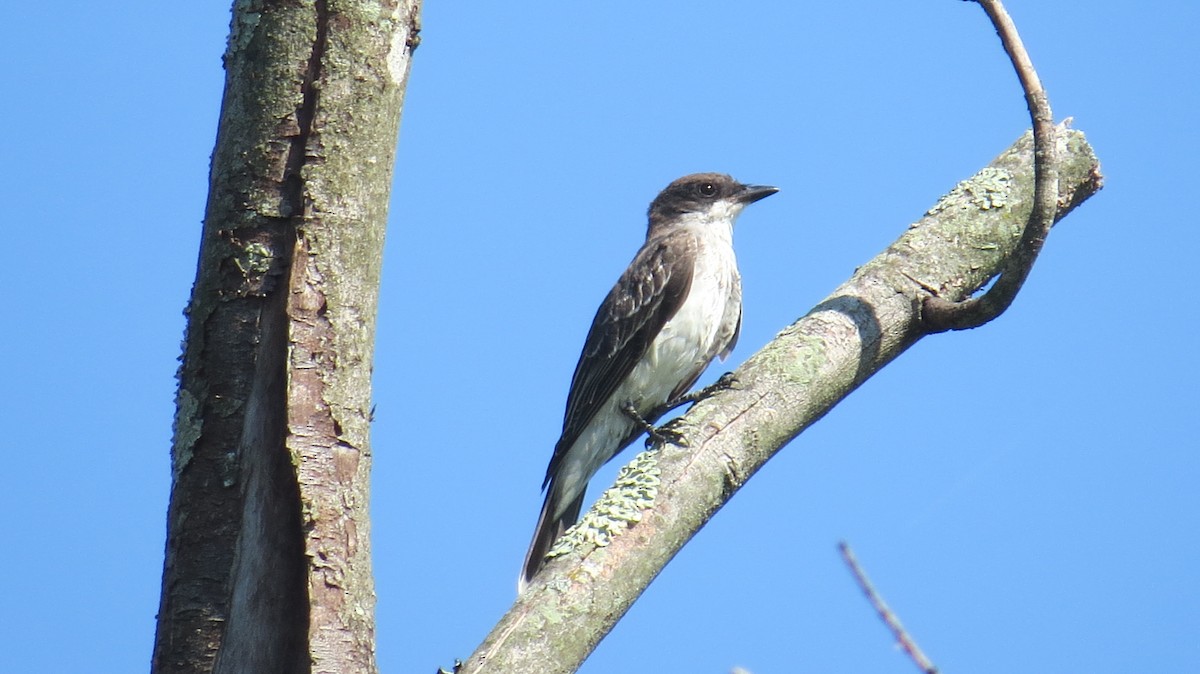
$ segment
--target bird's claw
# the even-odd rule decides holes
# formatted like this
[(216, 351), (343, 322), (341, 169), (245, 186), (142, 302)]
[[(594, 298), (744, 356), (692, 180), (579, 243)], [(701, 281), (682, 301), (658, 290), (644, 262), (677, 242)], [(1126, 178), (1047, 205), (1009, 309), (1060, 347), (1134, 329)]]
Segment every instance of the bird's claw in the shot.
[(736, 389), (740, 387), (740, 381), (734, 372), (725, 372), (717, 381), (701, 390), (698, 395), (698, 399), (707, 398), (719, 392), (726, 390)]
[(685, 448), (689, 446), (686, 438), (684, 434), (670, 427), (673, 424), (669, 423), (662, 426), (651, 428), (645, 443), (645, 448), (650, 450), (653, 446), (664, 444), (673, 444)]
[[(671, 424), (656, 427), (645, 419), (630, 402), (626, 402), (620, 409), (648, 435), (645, 446), (648, 450), (653, 444), (675, 444), (681, 446), (687, 446), (684, 436), (679, 432), (667, 427)], [(659, 415), (656, 410), (655, 419)]]

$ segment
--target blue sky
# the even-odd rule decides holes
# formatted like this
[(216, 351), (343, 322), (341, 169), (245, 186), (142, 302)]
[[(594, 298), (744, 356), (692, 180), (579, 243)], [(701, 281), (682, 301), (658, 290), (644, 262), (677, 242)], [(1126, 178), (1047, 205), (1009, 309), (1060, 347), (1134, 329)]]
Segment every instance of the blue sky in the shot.
[[(1007, 147), (1029, 123), (1015, 78), (981, 9), (967, 2), (427, 3), (402, 126), (378, 326), (373, 522), (380, 665), (385, 672), (429, 671), (468, 655), (510, 603), (575, 361), (594, 309), (642, 240), (646, 203), (672, 178), (713, 169), (782, 189), (744, 214), (735, 237), (746, 295), (743, 335), (728, 365), (737, 365), (892, 241), (940, 195)], [(1194, 259), (1200, 243), (1194, 206), (1199, 10), (1191, 4), (1012, 0), (1010, 6), (1060, 117), (1072, 116), (1099, 152), (1108, 187), (1057, 227), (1024, 291), (1008, 314), (984, 329), (924, 339), (777, 456), (666, 570), (582, 670), (695, 672), (912, 671), (855, 588), (834, 547), (845, 538), (930, 657), (946, 672), (1194, 672), (1200, 669), (1200, 389)], [(129, 3), (17, 3), (7, 11), (10, 33), (0, 45), (7, 95), (0, 112), (0, 210), (7, 252), (0, 279), (6, 291), (0, 405), (9, 584), (0, 621), (0, 672), (145, 672), (151, 649), (161, 576), (174, 374), (196, 257), (220, 97), (228, 3)]]

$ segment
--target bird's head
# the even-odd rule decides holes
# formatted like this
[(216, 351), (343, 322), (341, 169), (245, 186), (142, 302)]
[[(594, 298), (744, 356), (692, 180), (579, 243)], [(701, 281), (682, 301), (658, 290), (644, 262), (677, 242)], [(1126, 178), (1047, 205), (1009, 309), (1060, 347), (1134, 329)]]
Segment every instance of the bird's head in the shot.
[(750, 185), (742, 184), (728, 175), (716, 173), (698, 173), (679, 178), (666, 187), (652, 202), (649, 209), (649, 231), (651, 235), (666, 228), (691, 224), (703, 225), (718, 224), (730, 227), (745, 206), (777, 192), (778, 188), (772, 186)]

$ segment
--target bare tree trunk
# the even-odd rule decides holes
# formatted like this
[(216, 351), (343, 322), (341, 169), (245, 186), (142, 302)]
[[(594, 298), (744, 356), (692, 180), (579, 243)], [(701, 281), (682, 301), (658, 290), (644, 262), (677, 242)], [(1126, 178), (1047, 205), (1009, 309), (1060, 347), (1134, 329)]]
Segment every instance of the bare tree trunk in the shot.
[(418, 41), (420, 1), (299, 0), (287, 3), (236, 0), (225, 62), (227, 76), (196, 281), (188, 310), (188, 331), (179, 378), (166, 558), (152, 669), (156, 672), (374, 672), (374, 593), (371, 573), (368, 512), (370, 379), (380, 262), (399, 121), (411, 55)]

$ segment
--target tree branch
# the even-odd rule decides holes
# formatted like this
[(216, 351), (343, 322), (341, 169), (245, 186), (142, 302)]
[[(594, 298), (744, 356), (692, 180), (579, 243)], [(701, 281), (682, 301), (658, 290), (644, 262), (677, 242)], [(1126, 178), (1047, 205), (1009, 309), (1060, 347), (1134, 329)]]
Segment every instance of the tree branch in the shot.
[(845, 563), (854, 577), (857, 584), (879, 616), (901, 647), (919, 669), (926, 674), (937, 674), (938, 670), (920, 648), (901, 623), (898, 617), (887, 605), (877, 591), (858, 562), (856, 557), (847, 543), (841, 541), (838, 547)]
[[(980, 173), (955, 187), (893, 244), (797, 322), (786, 329), (735, 371), (737, 385), (700, 402), (672, 425), (689, 446), (667, 445), (638, 455), (562, 543), (568, 550), (549, 562), (460, 670), (464, 673), (573, 672), (671, 558), (771, 456), (924, 334), (918, 308), (932, 290), (942, 296), (965, 296), (981, 287), (1001, 268), (1018, 245), (1021, 223), (1027, 219), (1033, 204), (1032, 139), (1028, 133)], [(1063, 127), (1057, 132), (1060, 218), (1100, 188), (1099, 164), (1082, 133)]]

